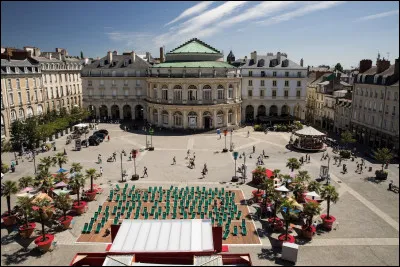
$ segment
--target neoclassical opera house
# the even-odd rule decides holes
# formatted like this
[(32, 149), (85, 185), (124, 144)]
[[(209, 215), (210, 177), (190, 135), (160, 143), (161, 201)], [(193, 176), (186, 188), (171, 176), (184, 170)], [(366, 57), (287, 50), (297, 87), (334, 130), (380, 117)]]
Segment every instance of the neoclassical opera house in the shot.
[(207, 129), (238, 125), (241, 117), (240, 77), (237, 68), (223, 61), (223, 54), (209, 45), (195, 38), (166, 53), (165, 62), (161, 55), (161, 63), (152, 66), (147, 81), (147, 92), (146, 96), (148, 121), (155, 125), (171, 128), (180, 128)]

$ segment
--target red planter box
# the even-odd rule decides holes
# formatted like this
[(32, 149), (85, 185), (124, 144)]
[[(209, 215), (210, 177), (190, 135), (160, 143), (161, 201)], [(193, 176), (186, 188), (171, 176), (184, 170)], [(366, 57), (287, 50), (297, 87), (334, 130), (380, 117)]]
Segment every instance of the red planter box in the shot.
[(97, 192), (97, 190), (92, 190), (94, 191), (87, 191), (86, 190), (85, 195), (88, 197), (89, 201), (93, 201), (95, 199)]
[(74, 201), (72, 208), (75, 212), (79, 214), (79, 215), (84, 213), (85, 209), (87, 205), (88, 204), (84, 201), (80, 201), (80, 205), (79, 206), (77, 200), (75, 203)]
[(307, 228), (309, 227), (303, 226), (302, 229), (302, 233), (303, 237), (310, 239), (312, 239), (313, 236), (316, 231), (316, 228), (315, 227), (311, 225), (311, 227)]
[(36, 227), (36, 223), (28, 223), (28, 227), (27, 228), (25, 224), (19, 227), (19, 233), (21, 237), (25, 238), (29, 238), (32, 234)]
[(2, 218), (5, 226), (11, 226), (15, 224), (16, 224), (16, 217), (17, 216), (13, 215), (8, 216), (8, 213), (4, 213), (6, 214), (3, 214)]
[(255, 199), (256, 197), (257, 201), (257, 202), (261, 202), (262, 194), (263, 196), (264, 192), (265, 191), (261, 190), (258, 192), (258, 190), (253, 190), (252, 193)]
[(46, 240), (42, 241), (42, 235), (41, 235), (35, 239), (34, 243), (38, 246), (37, 247), (44, 251), (48, 251), (50, 248), (54, 239), (54, 235), (50, 234), (45, 234)]
[(288, 234), (287, 236), (287, 240), (284, 239), (286, 239), (286, 235), (285, 234), (281, 234), (280, 236), (279, 234), (278, 240), (281, 241), (285, 242), (294, 243), (295, 241), (295, 240), (294, 236)]
[(336, 220), (337, 219), (333, 216), (331, 214), (329, 218), (327, 218), (327, 214), (324, 214), (320, 216), (323, 221), (323, 227), (327, 230), (332, 230), (332, 226), (333, 224)]
[(64, 221), (64, 216), (63, 216), (57, 220), (61, 222), (61, 224), (63, 224), (64, 229), (68, 229), (70, 225), (72, 220), (73, 220), (73, 217), (71, 216), (66, 216), (66, 218)]

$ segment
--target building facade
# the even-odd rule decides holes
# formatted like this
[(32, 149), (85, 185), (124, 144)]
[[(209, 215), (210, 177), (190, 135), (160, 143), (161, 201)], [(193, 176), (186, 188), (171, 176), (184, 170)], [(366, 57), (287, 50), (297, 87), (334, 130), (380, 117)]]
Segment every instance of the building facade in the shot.
[(359, 72), (354, 82), (354, 90), (352, 102), (352, 109), (351, 128), (357, 140), (361, 143), (370, 146), (371, 148), (384, 147), (398, 151), (399, 141), (399, 70), (398, 59), (395, 60), (395, 64), (390, 65), (390, 61), (378, 58), (375, 66), (372, 66), (372, 60), (361, 60)]
[(207, 129), (239, 125), (241, 114), (240, 106), (241, 102), (240, 89), (241, 83), (237, 68), (223, 61), (222, 52), (195, 38), (168, 52), (161, 64), (152, 65), (147, 82), (147, 93), (146, 98), (147, 120), (153, 124), (161, 127), (190, 129)]
[(301, 120), (305, 119), (307, 78), (307, 68), (303, 67), (303, 61), (302, 59), (300, 65), (288, 59), (287, 54), (278, 52), (275, 56), (272, 52), (265, 55), (259, 55), (254, 50), (248, 58), (242, 59), (235, 62), (239, 66), (242, 78), (242, 85), (241, 89), (242, 99), (242, 122), (251, 122), (255, 121), (262, 122), (269, 122), (294, 119)]
[(45, 97), (43, 89), (41, 66), (30, 59), (19, 60), (15, 60), (8, 58), (10, 59), (1, 59), (1, 139), (10, 139), (10, 127), (11, 123), (18, 119), (23, 120), (28, 117), (42, 114), (44, 110), (44, 101)]
[(350, 129), (351, 118), (352, 106), (352, 100), (350, 99), (342, 98), (338, 98), (335, 106), (334, 123), (335, 132), (340, 135), (342, 132)]
[(134, 52), (124, 53), (119, 56), (117, 51), (111, 52), (110, 50), (105, 57), (89, 62), (83, 68), (81, 72), (83, 92), (83, 106), (92, 113), (92, 117), (103, 120), (112, 119), (133, 119), (142, 120), (147, 118), (145, 96), (146, 98), (147, 85), (146, 80), (150, 65), (146, 60), (141, 58)]

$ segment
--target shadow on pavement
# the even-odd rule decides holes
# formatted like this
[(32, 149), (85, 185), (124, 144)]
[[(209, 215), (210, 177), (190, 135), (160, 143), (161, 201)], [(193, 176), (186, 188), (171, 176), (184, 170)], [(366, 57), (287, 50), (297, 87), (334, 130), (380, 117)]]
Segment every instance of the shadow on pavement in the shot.
[(40, 251), (40, 250), (36, 248), (29, 250), (25, 248), (21, 248), (21, 249), (11, 254), (9, 254), (5, 253), (1, 255), (5, 258), (3, 262), (6, 265), (13, 265), (22, 263), (26, 261), (29, 257), (33, 257), (37, 258), (41, 257), (44, 253)]

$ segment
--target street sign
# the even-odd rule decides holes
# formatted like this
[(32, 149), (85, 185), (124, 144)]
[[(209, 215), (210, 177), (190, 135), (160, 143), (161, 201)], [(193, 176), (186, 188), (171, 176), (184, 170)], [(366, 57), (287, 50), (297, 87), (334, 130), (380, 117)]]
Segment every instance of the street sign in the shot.
[(236, 161), (237, 159), (239, 154), (236, 150), (234, 153), (233, 151), (233, 156)]
[(219, 135), (221, 133), (219, 128), (218, 130), (217, 128), (217, 134)]
[(150, 128), (149, 133), (151, 136), (152, 134), (153, 136), (154, 132), (153, 128)]
[(224, 130), (224, 136), (226, 136), (228, 132), (227, 130)]

